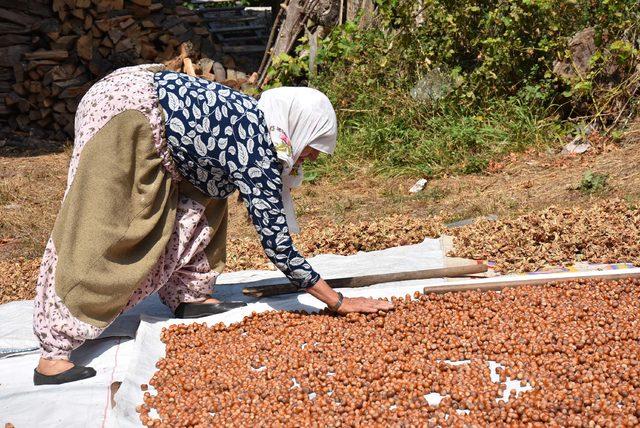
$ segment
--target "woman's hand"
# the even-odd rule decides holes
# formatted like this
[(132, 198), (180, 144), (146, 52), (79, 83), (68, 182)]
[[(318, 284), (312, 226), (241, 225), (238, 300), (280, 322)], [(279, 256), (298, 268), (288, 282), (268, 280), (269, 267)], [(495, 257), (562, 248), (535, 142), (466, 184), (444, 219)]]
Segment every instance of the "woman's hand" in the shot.
[[(387, 311), (393, 309), (393, 305), (390, 301), (365, 298), (345, 298), (336, 312), (342, 315), (355, 312), (364, 313), (374, 313), (380, 311)], [(335, 306), (339, 299), (338, 295), (322, 278), (314, 286), (307, 289), (310, 294), (322, 301), (329, 306)]]
[(343, 315), (354, 312), (361, 313), (375, 313), (379, 311), (387, 311), (393, 309), (393, 303), (389, 301), (358, 297), (359, 298), (347, 298), (345, 297), (341, 306), (338, 308), (337, 313)]

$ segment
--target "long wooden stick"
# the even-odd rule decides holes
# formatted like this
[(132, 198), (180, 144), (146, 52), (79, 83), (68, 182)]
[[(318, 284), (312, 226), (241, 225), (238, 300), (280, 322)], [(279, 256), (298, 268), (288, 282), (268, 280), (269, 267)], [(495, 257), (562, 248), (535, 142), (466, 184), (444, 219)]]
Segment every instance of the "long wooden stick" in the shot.
[[(447, 277), (455, 277), (484, 272), (486, 272), (488, 268), (486, 264), (469, 264), (467, 265), (411, 271), (368, 275), (363, 276), (328, 279), (325, 281), (333, 288), (355, 288), (381, 283)], [(243, 294), (255, 297), (263, 297), (297, 292), (298, 290), (294, 285), (287, 281), (285, 282), (269, 285), (249, 287), (243, 289)]]
[(540, 285), (582, 279), (603, 279), (610, 280), (640, 277), (640, 268), (631, 268), (627, 269), (601, 271), (567, 272), (543, 274), (510, 276), (465, 280), (431, 285), (424, 288), (424, 293), (440, 293), (470, 291), (495, 291), (525, 285)]

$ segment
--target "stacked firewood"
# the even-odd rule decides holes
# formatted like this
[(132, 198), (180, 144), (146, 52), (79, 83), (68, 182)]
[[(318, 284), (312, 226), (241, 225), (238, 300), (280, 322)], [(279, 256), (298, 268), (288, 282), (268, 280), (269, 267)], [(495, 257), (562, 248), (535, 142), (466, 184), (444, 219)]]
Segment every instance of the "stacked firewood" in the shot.
[[(213, 47), (208, 30), (200, 24), (200, 19), (196, 13), (184, 7), (176, 5), (174, 0), (28, 0), (22, 1), (0, 0), (0, 120), (13, 129), (28, 131), (45, 129), (50, 138), (63, 139), (73, 136), (74, 113), (82, 96), (93, 82), (119, 67), (147, 63), (170, 61), (182, 55), (181, 45), (188, 40), (192, 59), (213, 55)], [(217, 71), (206, 66), (201, 68), (209, 73)]]
[(255, 88), (258, 78), (258, 73), (254, 72), (250, 76), (243, 72), (235, 69), (235, 63), (232, 57), (226, 56), (223, 62), (215, 61), (203, 55), (198, 61), (193, 59), (194, 49), (190, 43), (183, 43), (179, 49), (179, 54), (170, 60), (164, 62), (165, 66), (174, 71), (185, 73), (192, 76), (206, 79), (212, 81), (217, 82), (235, 89), (247, 91), (251, 88)]

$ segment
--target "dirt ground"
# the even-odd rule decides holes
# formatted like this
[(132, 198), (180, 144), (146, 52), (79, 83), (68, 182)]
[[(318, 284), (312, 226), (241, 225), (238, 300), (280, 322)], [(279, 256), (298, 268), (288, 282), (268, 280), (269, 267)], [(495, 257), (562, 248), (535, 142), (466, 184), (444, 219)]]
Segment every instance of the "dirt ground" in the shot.
[[(338, 228), (367, 228), (370, 222), (375, 222), (376, 235), (371, 239), (379, 240), (386, 235), (408, 233), (436, 233), (439, 224), (490, 214), (503, 218), (541, 209), (554, 205), (565, 207), (586, 207), (601, 199), (622, 198), (632, 203), (640, 200), (640, 141), (604, 146), (582, 155), (567, 156), (552, 152), (513, 154), (491, 165), (489, 173), (431, 179), (423, 191), (414, 195), (407, 192), (417, 177), (382, 178), (374, 175), (365, 165), (355, 177), (324, 178), (312, 183), (306, 183), (294, 195), (302, 229), (301, 238), (309, 240), (323, 233), (324, 246), (330, 250), (336, 247), (328, 241)], [(31, 297), (41, 254), (55, 219), (66, 183), (67, 170), (71, 149), (51, 153), (0, 153), (0, 289), (5, 289), (0, 302)], [(251, 268), (251, 263), (234, 263), (240, 253), (255, 252), (256, 267), (264, 267), (264, 261), (255, 232), (248, 224), (244, 207), (233, 199), (230, 212), (229, 249), (230, 268)], [(586, 171), (608, 175), (607, 186), (596, 194), (577, 189)], [(387, 243), (403, 242), (400, 237)], [(393, 227), (385, 228), (388, 222), (394, 222)]]

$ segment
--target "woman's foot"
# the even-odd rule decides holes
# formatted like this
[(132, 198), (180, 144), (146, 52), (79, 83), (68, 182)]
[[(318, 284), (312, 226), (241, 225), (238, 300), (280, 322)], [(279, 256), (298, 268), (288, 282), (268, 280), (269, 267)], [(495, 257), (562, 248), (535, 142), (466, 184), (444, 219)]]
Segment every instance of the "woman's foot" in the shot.
[(39, 363), (36, 369), (38, 373), (48, 376), (56, 375), (74, 367), (73, 363), (67, 360), (55, 360), (40, 358)]
[(96, 371), (92, 367), (77, 366), (67, 360), (52, 360), (40, 358), (39, 364), (34, 371), (33, 381), (35, 385), (50, 385), (66, 383), (84, 379), (92, 377), (96, 375)]

